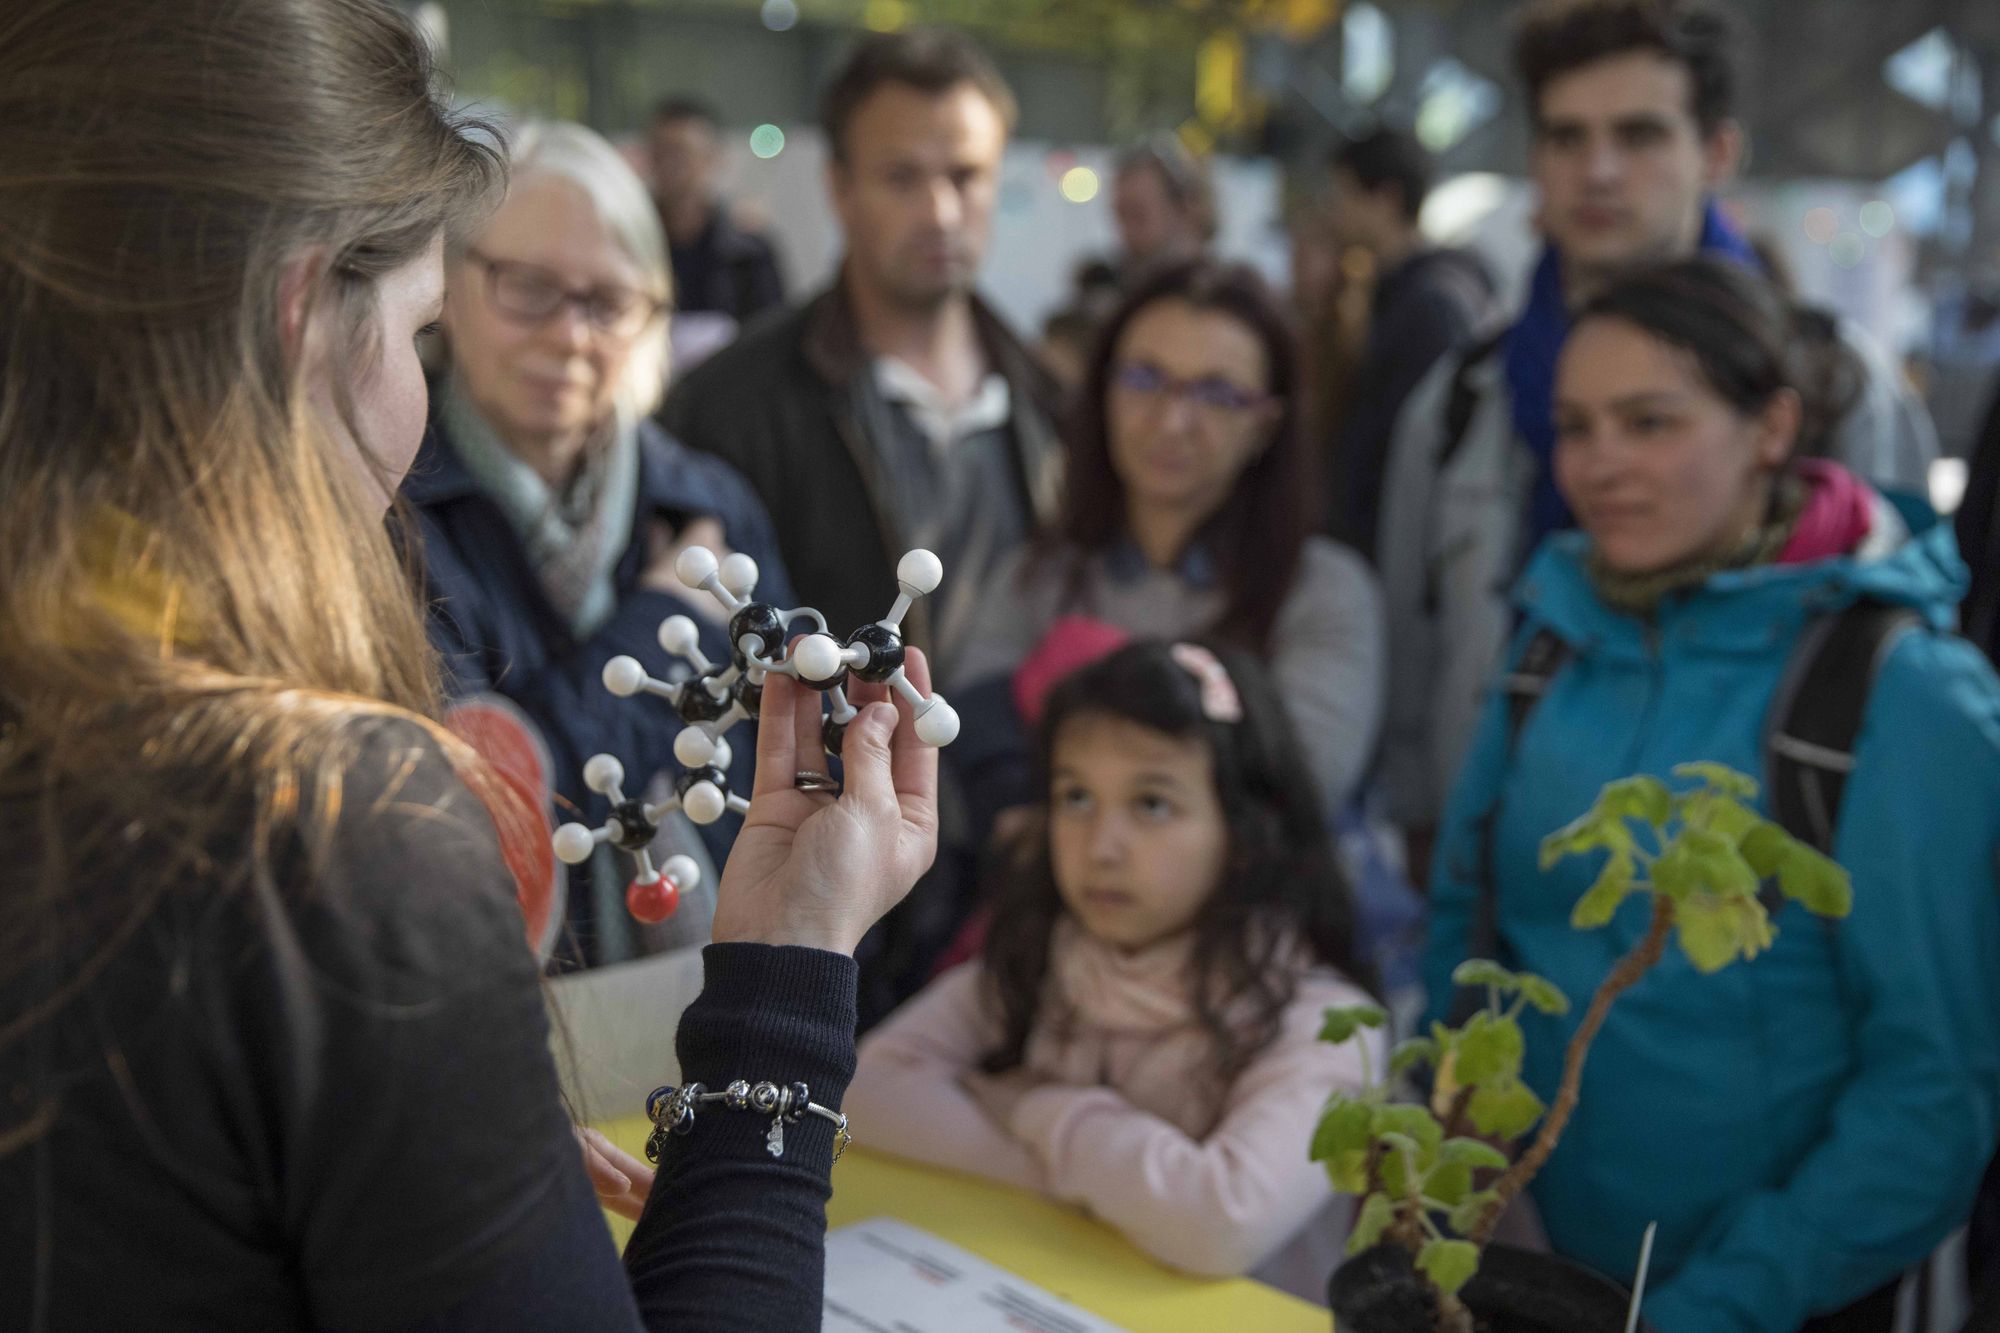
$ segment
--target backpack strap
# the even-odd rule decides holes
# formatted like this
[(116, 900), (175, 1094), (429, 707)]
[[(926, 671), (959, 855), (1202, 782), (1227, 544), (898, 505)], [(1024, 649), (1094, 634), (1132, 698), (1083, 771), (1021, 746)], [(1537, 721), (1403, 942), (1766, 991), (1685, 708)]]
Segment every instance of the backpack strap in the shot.
[(1498, 329), (1468, 347), (1463, 354), (1450, 383), (1444, 418), (1444, 433), (1435, 457), (1435, 468), (1441, 472), (1455, 456), (1465, 439), (1478, 401), (1478, 394), (1473, 382), (1474, 373), (1502, 344), (1511, 330), (1510, 326)]
[(1854, 767), (1854, 749), (1877, 674), (1900, 635), (1922, 623), (1918, 612), (1905, 606), (1864, 599), (1815, 620), (1803, 635), (1767, 712), (1764, 750), (1769, 804), (1774, 820), (1793, 836), (1831, 857), (1845, 784)]
[[(1474, 384), (1474, 373), (1503, 343), (1511, 328), (1502, 327), (1471, 345), (1462, 353), (1450, 381), (1443, 420), (1443, 433), (1431, 464), (1433, 480), (1442, 474), (1459, 451), (1465, 440), (1478, 403), (1478, 391)], [(1425, 615), (1438, 614), (1441, 602), (1436, 563), (1427, 562), (1422, 598)], [(1430, 546), (1430, 533), (1434, 526), (1437, 506), (1434, 502), (1426, 517), (1425, 550)]]
[[(1574, 654), (1570, 644), (1545, 627), (1531, 637), (1516, 663), (1501, 675), (1498, 683), (1507, 707), (1507, 756), (1510, 765), (1523, 728), (1554, 680)], [(1469, 957), (1496, 958), (1499, 949), (1496, 862), (1496, 842), (1500, 797), (1496, 791), (1494, 802), (1482, 817), (1479, 829), (1478, 902)]]

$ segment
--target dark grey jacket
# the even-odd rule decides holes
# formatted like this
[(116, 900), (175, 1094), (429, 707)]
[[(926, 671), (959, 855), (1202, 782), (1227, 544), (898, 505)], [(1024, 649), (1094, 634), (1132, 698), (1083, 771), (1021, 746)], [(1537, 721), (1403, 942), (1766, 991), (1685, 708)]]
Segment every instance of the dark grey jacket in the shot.
[[(882, 617), (895, 593), (895, 562), (912, 544), (913, 516), (899, 512), (883, 423), (869, 420), (875, 396), (863, 391), (870, 363), (841, 282), (804, 306), (754, 328), (692, 373), (672, 392), (660, 416), (671, 434), (692, 447), (718, 455), (734, 465), (758, 492), (775, 525), (780, 553), (804, 604), (821, 610), (837, 634)], [(993, 367), (1008, 381), (1013, 400), (1012, 451), (1034, 525), (1054, 519), (1062, 457), (1054, 426), (1059, 396), (1056, 384), (988, 307), (974, 300), (979, 333)], [(908, 641), (929, 648), (932, 630), (925, 605), (920, 601), (906, 623)]]

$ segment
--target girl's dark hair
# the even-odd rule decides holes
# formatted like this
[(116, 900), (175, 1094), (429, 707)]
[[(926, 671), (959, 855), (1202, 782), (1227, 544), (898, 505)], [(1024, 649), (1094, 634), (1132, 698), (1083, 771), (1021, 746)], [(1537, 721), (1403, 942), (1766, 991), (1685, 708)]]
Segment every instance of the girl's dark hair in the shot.
[(1794, 457), (1824, 457), (1842, 419), (1857, 401), (1863, 387), (1863, 369), (1829, 314), (1793, 304), (1772, 284), (1741, 265), (1710, 258), (1694, 258), (1644, 267), (1623, 275), (1583, 306), (1575, 323), (1609, 318), (1630, 324), (1690, 356), (1704, 383), (1746, 416), (1761, 411), (1780, 390), (1791, 389), (1800, 396), (1803, 412)]
[(1201, 741), (1212, 757), (1214, 778), (1230, 840), (1222, 881), (1195, 918), (1191, 983), (1195, 1011), (1214, 1044), (1214, 1074), (1224, 1088), (1275, 1038), (1297, 987), (1284, 950), (1303, 944), (1313, 957), (1372, 990), (1375, 979), (1356, 951), (1354, 905), (1319, 808), (1318, 793), (1281, 700), (1251, 655), (1223, 645), (1214, 648), (1242, 699), (1242, 722), (1216, 723), (1203, 714), (1198, 683), (1161, 642), (1137, 642), (1072, 675), (1051, 691), (1040, 728), (1037, 759), (1040, 824), (1005, 866), (994, 889), (994, 916), (983, 954), (991, 994), (1002, 1015), (1002, 1041), (982, 1062), (989, 1073), (1020, 1065), (1043, 995), (1054, 928), (1065, 910), (1055, 880), (1046, 823), (1055, 742), (1067, 724), (1081, 717), (1115, 717), (1177, 739)]
[(1067, 548), (1072, 599), (1080, 587), (1083, 559), (1110, 546), (1125, 531), (1126, 498), (1111, 457), (1108, 403), (1122, 337), (1138, 315), (1160, 301), (1175, 300), (1231, 317), (1257, 337), (1267, 363), (1268, 391), (1280, 407), (1269, 446), (1245, 468), (1228, 499), (1201, 534), (1217, 559), (1225, 600), (1222, 616), (1211, 632), (1220, 639), (1263, 654), (1300, 564), (1304, 542), (1313, 530), (1314, 460), (1301, 431), (1297, 344), (1286, 315), (1262, 279), (1249, 267), (1200, 258), (1166, 267), (1141, 284), (1112, 315), (1099, 337), (1067, 436), (1067, 498), (1058, 525), (1059, 542), (1043, 547), (1045, 553)]

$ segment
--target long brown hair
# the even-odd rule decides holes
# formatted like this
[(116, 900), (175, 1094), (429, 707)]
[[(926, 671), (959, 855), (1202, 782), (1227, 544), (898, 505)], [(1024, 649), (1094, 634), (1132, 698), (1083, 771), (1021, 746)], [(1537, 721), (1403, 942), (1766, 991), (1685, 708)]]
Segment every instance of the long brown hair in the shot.
[[(504, 174), (496, 144), (479, 142), (439, 99), (428, 51), (404, 18), (377, 0), (267, 0), (255, 5), (189, 5), (183, 0), (10, 0), (0, 21), (0, 419), (0, 820), (10, 833), (0, 904), (0, 993), (34, 993), (26, 1010), (0, 1015), (0, 1052), (77, 995), (176, 883), (225, 884), (241, 873), (205, 860), (243, 830), (255, 864), (284, 829), (323, 838), (339, 808), (339, 772), (358, 715), (425, 717), (436, 710), (435, 674), (409, 576), (386, 535), (379, 499), (309, 406), (280, 325), (280, 285), (310, 255), (306, 309), (328, 308), (347, 335), (344, 361), (364, 377), (381, 351), (369, 342), (377, 281), (477, 215)], [(38, 1127), (32, 1110), (23, 1126), (0, 1123), (0, 1153)], [(39, 992), (23, 980), (55, 973), (61, 980)]]
[(1054, 928), (1066, 911), (1057, 885), (1047, 831), (1055, 743), (1066, 724), (1083, 717), (1119, 718), (1174, 739), (1200, 741), (1212, 756), (1214, 783), (1230, 836), (1223, 878), (1191, 926), (1195, 944), (1189, 980), (1193, 1008), (1211, 1045), (1213, 1090), (1225, 1089), (1276, 1037), (1297, 989), (1296, 949), (1372, 991), (1376, 978), (1358, 948), (1354, 899), (1339, 866), (1295, 729), (1266, 673), (1246, 651), (1220, 646), (1215, 650), (1240, 695), (1244, 717), (1235, 723), (1212, 720), (1204, 712), (1199, 685), (1162, 642), (1140, 641), (1070, 675), (1051, 692), (1040, 727), (1037, 754), (1037, 827), (995, 871), (994, 916), (982, 952), (989, 997), (1001, 1016), (1001, 1042), (982, 1062), (989, 1073), (1020, 1066), (1044, 1007)]
[[(1266, 389), (1280, 407), (1270, 443), (1241, 473), (1230, 495), (1201, 533), (1218, 564), (1225, 602), (1220, 619), (1210, 634), (1264, 655), (1280, 609), (1291, 590), (1313, 522), (1316, 493), (1314, 460), (1302, 433), (1297, 344), (1286, 315), (1261, 278), (1246, 266), (1201, 258), (1166, 267), (1139, 286), (1112, 317), (1099, 337), (1067, 435), (1066, 499), (1056, 533), (1063, 541), (1042, 546), (1043, 559), (1076, 558), (1104, 551), (1126, 531), (1126, 497), (1111, 457), (1108, 408), (1120, 342), (1133, 321), (1149, 307), (1170, 299), (1231, 317), (1251, 332), (1263, 349), (1268, 379)], [(1080, 562), (1069, 569), (1071, 595), (1077, 590)], [(1030, 578), (1042, 568), (1039, 560), (1031, 562)]]

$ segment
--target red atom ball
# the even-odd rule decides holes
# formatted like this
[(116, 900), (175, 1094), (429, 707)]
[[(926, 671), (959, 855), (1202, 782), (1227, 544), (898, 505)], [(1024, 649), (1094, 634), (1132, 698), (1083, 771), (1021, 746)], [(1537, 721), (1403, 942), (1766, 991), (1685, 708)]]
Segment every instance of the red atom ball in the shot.
[(661, 922), (673, 914), (678, 907), (679, 891), (677, 886), (663, 874), (652, 880), (635, 879), (628, 888), (626, 903), (630, 914), (638, 921), (649, 924)]

